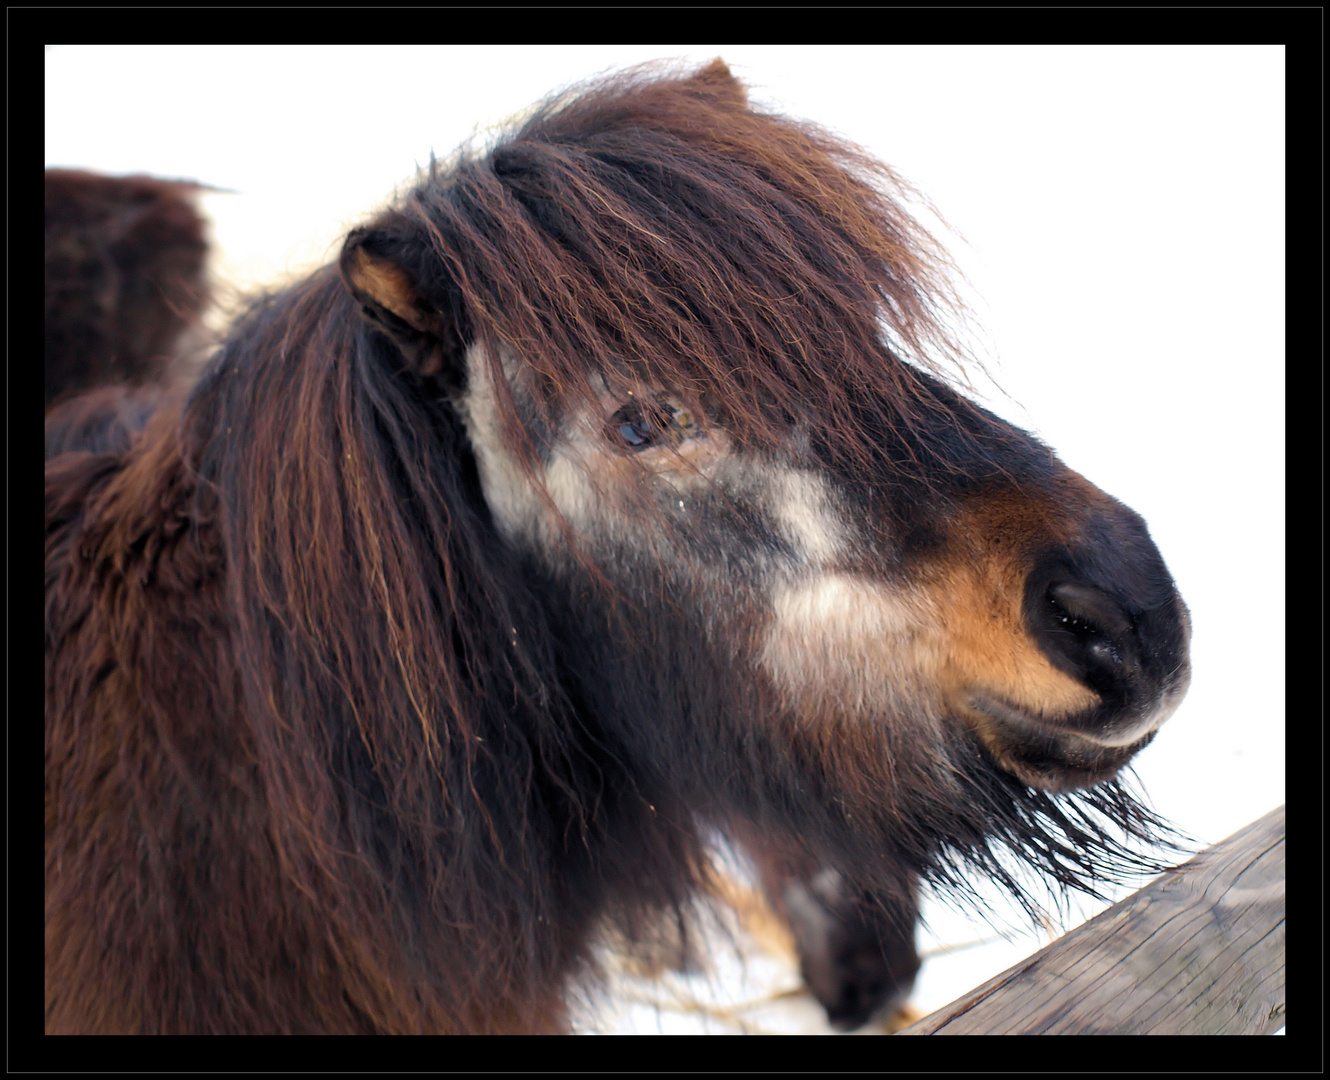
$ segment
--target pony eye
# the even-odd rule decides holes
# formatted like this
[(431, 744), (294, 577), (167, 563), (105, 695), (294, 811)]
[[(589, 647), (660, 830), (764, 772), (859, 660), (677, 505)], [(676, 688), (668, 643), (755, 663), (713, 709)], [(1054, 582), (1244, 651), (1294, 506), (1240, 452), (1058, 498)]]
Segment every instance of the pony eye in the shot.
[(631, 406), (618, 410), (611, 419), (610, 425), (613, 432), (624, 445), (633, 450), (641, 450), (653, 444), (656, 434), (647, 420), (636, 406)]
[(698, 432), (693, 413), (674, 402), (665, 401), (654, 405), (629, 404), (616, 411), (610, 419), (608, 425), (612, 437), (624, 447), (634, 452), (641, 451), (672, 437), (676, 439), (694, 437)]

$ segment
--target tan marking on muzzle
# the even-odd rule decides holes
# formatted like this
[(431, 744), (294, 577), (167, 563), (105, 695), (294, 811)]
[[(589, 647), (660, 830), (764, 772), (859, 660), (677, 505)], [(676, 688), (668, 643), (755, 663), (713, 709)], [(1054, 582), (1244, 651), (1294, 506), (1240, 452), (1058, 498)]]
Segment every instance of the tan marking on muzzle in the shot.
[(969, 716), (968, 699), (976, 693), (995, 697), (1034, 716), (1053, 718), (1078, 713), (1099, 703), (1096, 694), (1053, 666), (1025, 631), (1022, 610), (1022, 578), (975, 568), (973, 572), (953, 572), (917, 586), (891, 587), (847, 574), (830, 573), (777, 589), (773, 597), (773, 619), (759, 650), (759, 664), (800, 712), (870, 715), (904, 710), (931, 712), (942, 706), (954, 714)]
[(1054, 719), (1080, 713), (1099, 704), (1100, 697), (1074, 677), (1056, 668), (1027, 632), (1024, 614), (1025, 568), (996, 558), (953, 568), (925, 587), (937, 614), (937, 629), (944, 643), (938, 674), (954, 705), (966, 711), (966, 699), (975, 692), (996, 697), (1036, 717)]

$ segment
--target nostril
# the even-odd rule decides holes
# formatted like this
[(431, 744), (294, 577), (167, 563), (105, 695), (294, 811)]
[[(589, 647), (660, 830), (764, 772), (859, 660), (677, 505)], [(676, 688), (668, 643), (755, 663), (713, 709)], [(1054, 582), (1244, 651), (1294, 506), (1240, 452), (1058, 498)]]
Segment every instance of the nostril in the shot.
[(1068, 632), (1087, 641), (1096, 637), (1121, 638), (1133, 630), (1132, 620), (1119, 604), (1105, 592), (1093, 586), (1074, 582), (1060, 582), (1049, 586), (1047, 598), (1056, 616)]
[[(1022, 603), (1023, 623), (1031, 641), (1051, 666), (1097, 696), (1097, 704), (1068, 713), (1049, 710), (1039, 716), (1045, 729), (1059, 724), (1101, 746), (1123, 748), (1142, 743), (1175, 706), (1188, 680), (1189, 618), (1157, 553), (1142, 542), (1123, 551), (1047, 549), (1034, 563), (1025, 579)], [(1053, 738), (1049, 744), (1056, 759), (1066, 765), (1069, 747), (1079, 743)], [(1033, 765), (1029, 770), (1040, 776), (1047, 771)], [(1025, 767), (1013, 751), (1007, 757)]]
[(1050, 656), (1105, 698), (1120, 695), (1133, 680), (1135, 672), (1134, 621), (1124, 606), (1102, 589), (1083, 582), (1062, 580), (1049, 585), (1045, 591), (1041, 638)]

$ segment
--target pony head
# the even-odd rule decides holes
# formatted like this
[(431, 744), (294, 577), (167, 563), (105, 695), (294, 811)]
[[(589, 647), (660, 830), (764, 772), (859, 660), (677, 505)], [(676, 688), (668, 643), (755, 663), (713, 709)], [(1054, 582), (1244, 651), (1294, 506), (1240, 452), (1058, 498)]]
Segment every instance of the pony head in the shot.
[(837, 849), (848, 834), (926, 864), (943, 848), (982, 849), (995, 832), (1027, 854), (1040, 851), (1053, 795), (1110, 782), (1178, 705), (1188, 683), (1188, 614), (1141, 518), (1062, 464), (1046, 446), (971, 402), (944, 378), (945, 363), (962, 355), (948, 328), (956, 309), (941, 249), (903, 207), (910, 192), (890, 170), (816, 128), (757, 111), (721, 62), (688, 77), (659, 79), (641, 71), (548, 103), (491, 151), (435, 167), (402, 203), (347, 238), (340, 268), (388, 362), (407, 368), (461, 419), (495, 530), (548, 581), (564, 638), (578, 643), (581, 699), (638, 761), (686, 788), (701, 811), (769, 819)]

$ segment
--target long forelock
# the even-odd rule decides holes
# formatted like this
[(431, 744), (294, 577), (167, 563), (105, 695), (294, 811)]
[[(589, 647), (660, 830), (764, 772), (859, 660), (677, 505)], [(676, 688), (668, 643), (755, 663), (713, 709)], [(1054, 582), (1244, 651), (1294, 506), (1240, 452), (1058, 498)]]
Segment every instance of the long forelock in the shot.
[[(483, 155), (462, 155), (419, 185), (403, 204), (431, 242), (443, 276), (421, 286), (431, 300), (463, 311), (472, 336), (492, 355), (515, 354), (530, 368), (538, 401), (552, 413), (596, 404), (595, 374), (617, 388), (657, 387), (721, 422), (744, 446), (779, 446), (796, 418), (812, 425), (847, 460), (860, 460), (870, 438), (861, 415), (863, 400), (882, 404), (875, 421), (908, 430), (935, 422), (941, 408), (918, 374), (962, 371), (966, 353), (953, 329), (966, 320), (953, 288), (948, 256), (905, 207), (916, 195), (892, 170), (821, 129), (748, 108), (741, 95), (718, 92), (707, 80), (661, 79), (657, 68), (636, 70), (548, 103)], [(520, 428), (507, 401), (509, 432), (520, 442)]]

